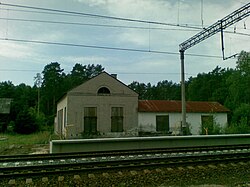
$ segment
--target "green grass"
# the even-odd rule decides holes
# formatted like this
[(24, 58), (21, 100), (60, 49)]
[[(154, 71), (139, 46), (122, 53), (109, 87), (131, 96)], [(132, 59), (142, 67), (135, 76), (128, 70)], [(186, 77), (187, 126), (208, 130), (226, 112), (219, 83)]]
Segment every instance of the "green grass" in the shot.
[(0, 134), (0, 148), (3, 148), (8, 147), (11, 145), (26, 145), (43, 144), (47, 144), (53, 139), (57, 139), (59, 138), (55, 135), (53, 135), (49, 132), (45, 131), (46, 132), (41, 132), (27, 135), (17, 134)]

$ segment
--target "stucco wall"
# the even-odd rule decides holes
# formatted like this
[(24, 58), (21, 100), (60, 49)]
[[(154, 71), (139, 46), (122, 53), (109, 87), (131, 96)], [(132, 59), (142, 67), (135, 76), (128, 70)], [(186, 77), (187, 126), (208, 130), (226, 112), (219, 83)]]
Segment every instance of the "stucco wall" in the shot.
[(70, 113), (68, 119), (68, 124), (74, 125), (78, 130), (78, 134), (84, 132), (84, 107), (97, 107), (97, 130), (103, 135), (107, 134), (107, 133), (111, 134), (111, 107), (123, 107), (124, 116), (123, 121), (123, 128), (125, 133), (137, 133), (137, 126), (138, 122), (137, 111), (137, 104), (138, 102), (137, 97), (128, 97), (106, 96), (87, 96), (83, 97), (79, 96), (70, 96), (68, 102), (68, 109)]
[[(180, 123), (182, 118), (181, 113), (155, 113), (139, 112), (138, 115), (138, 119), (139, 131), (146, 132), (156, 132), (156, 116), (159, 115), (169, 115), (169, 130), (174, 134), (178, 134), (180, 129)], [(186, 120), (190, 125), (190, 130), (193, 135), (197, 135), (201, 133), (201, 115), (213, 115), (214, 118), (216, 122), (217, 123), (222, 127), (224, 127), (227, 123), (227, 114), (225, 113), (218, 113), (214, 114), (208, 113), (187, 113), (187, 120)]]
[[(92, 79), (73, 89), (67, 93), (67, 125), (66, 127), (69, 139), (71, 136), (80, 137), (84, 130), (84, 107), (97, 107), (97, 130), (101, 135), (106, 136), (132, 136), (138, 134), (138, 118), (137, 114), (138, 102), (138, 94), (129, 88), (118, 80), (111, 76), (106, 73), (103, 73)], [(116, 132), (111, 132), (111, 107), (123, 107), (123, 129), (125, 131), (120, 133)], [(107, 88), (110, 92), (110, 94), (102, 94), (98, 93), (98, 90), (103, 87)], [(62, 104), (64, 106), (62, 99), (58, 105), (58, 110)]]

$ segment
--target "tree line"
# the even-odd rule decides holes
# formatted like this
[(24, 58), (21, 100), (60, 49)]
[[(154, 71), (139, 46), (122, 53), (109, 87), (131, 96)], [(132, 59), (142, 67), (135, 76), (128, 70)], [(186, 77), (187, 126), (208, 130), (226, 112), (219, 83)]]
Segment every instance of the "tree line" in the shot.
[[(11, 131), (27, 134), (41, 130), (53, 129), (54, 119), (56, 112), (56, 102), (68, 91), (104, 71), (104, 67), (98, 64), (97, 65), (91, 64), (85, 65), (78, 63), (75, 64), (70, 72), (66, 74), (58, 62), (52, 62), (44, 67), (43, 71), (34, 77), (34, 85), (30, 86), (23, 83), (15, 86), (11, 81), (0, 82), (0, 98), (12, 98), (11, 111), (7, 121), (0, 121), (0, 132)], [(242, 51), (238, 57), (236, 64), (236, 68), (226, 68), (217, 67), (210, 72), (206, 73), (201, 73), (194, 77), (189, 78), (185, 83), (186, 87), (186, 100), (193, 101), (216, 101), (230, 109), (229, 118), (229, 125), (233, 128), (241, 127), (243, 132), (250, 130), (250, 53)], [(142, 83), (135, 81), (128, 85), (132, 89), (136, 91), (139, 95), (139, 99), (162, 100), (181, 100), (181, 84), (166, 80), (163, 80), (154, 85), (150, 83)]]

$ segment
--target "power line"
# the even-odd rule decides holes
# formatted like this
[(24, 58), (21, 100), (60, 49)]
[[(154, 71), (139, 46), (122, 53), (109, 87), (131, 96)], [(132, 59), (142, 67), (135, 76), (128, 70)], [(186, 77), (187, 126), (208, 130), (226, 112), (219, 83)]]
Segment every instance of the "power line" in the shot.
[(38, 72), (41, 70), (34, 70), (20, 69), (0, 69), (0, 71), (14, 72)]
[[(114, 73), (118, 74), (131, 75), (180, 75), (180, 73), (171, 73), (173, 72), (169, 73), (153, 72), (110, 72), (111, 74)], [(23, 69), (0, 69), (0, 71), (5, 72), (39, 72), (42, 70), (29, 69), (31, 70)], [(185, 73), (187, 75), (194, 75), (195, 77), (195, 74)], [(72, 70), (66, 70), (69, 72)]]
[[(192, 27), (190, 24), (179, 24), (167, 23), (152, 21), (134, 19), (117, 17), (109, 16), (94, 14), (86, 13), (71, 11), (60, 10), (56, 9), (52, 9), (36, 7), (19, 5), (2, 3), (0, 1), (0, 5), (10, 6), (26, 8), (35, 9), (46, 11), (57, 11), (55, 12), (48, 12), (36, 11), (22, 10), (8, 9), (0, 8), (1, 9), (9, 11), (9, 10), (16, 11), (28, 12), (37, 13), (41, 13), (52, 14), (72, 16), (96, 17), (100, 18), (113, 19), (117, 19), (121, 21), (125, 21), (136, 22), (151, 24), (158, 24), (162, 25), (178, 27), (189, 28), (189, 30), (181, 29), (169, 29), (156, 27), (150, 27), (150, 29), (157, 30), (168, 30), (189, 31), (195, 31), (203, 29), (207, 29), (204, 26), (204, 28), (193, 25)], [(120, 28), (139, 29), (148, 29), (148, 27), (127, 26), (115, 25), (97, 24), (69, 22), (54, 21), (42, 20), (22, 19), (12, 18), (0, 18), (0, 19), (5, 20), (18, 21), (22, 21), (39, 22), (43, 23), (60, 24), (78, 25), (87, 26), (92, 26), (109, 27)], [(243, 33), (237, 32), (225, 31), (223, 32), (234, 34), (248, 36), (250, 36), (250, 34)]]
[[(72, 25), (87, 26), (105, 27), (117, 28), (134, 29), (142, 29), (147, 30), (149, 29), (148, 27), (130, 26), (119, 25), (103, 24), (84, 23), (76, 22), (72, 22), (58, 21), (40, 20), (34, 19), (30, 19), (12, 18), (0, 17), (0, 20), (16, 21), (27, 22), (36, 22), (41, 23), (58, 24)], [(171, 29), (160, 27), (150, 27), (150, 29), (155, 30), (170, 30), (187, 31), (196, 31), (199, 29)]]
[(143, 20), (139, 19), (135, 19), (119, 17), (111, 16), (96, 14), (87, 13), (72, 11), (55, 9), (38, 7), (21, 5), (5, 3), (1, 3), (0, 1), (0, 6), (7, 6), (21, 8), (38, 10), (51, 12), (62, 13), (69, 15), (87, 16), (97, 18), (110, 19), (122, 21), (133, 22), (144, 23), (149, 24), (164, 25), (169, 26), (182, 27), (196, 29), (201, 29), (200, 27), (187, 25), (185, 24), (179, 24), (167, 23), (155, 21)]
[[(139, 49), (127, 48), (112, 47), (106, 46), (91, 45), (79, 44), (68, 43), (54, 42), (45, 41), (35, 40), (18, 39), (10, 38), (1, 38), (0, 36), (0, 40), (18, 42), (28, 43), (41, 44), (56, 45), (61, 46), (76, 47), (89, 48), (98, 49), (109, 50), (126, 51), (133, 52), (152, 53), (156, 54), (175, 55), (179, 55), (179, 53), (177, 52), (162, 51), (152, 50)], [(190, 56), (198, 57), (215, 58), (220, 58), (221, 60), (221, 56), (212, 55), (196, 54), (188, 53), (185, 55)]]
[[(134, 29), (140, 29), (147, 30), (149, 29), (148, 27), (130, 26), (120, 25), (102, 24), (86, 23), (74, 22), (56, 21), (43, 20), (31, 19), (12, 18), (1, 17), (0, 16), (0, 20), (14, 21), (27, 22), (36, 22), (41, 23), (58, 24), (73, 25), (86, 26), (103, 27), (117, 28)], [(161, 30), (186, 31), (196, 31), (199, 29), (171, 29), (160, 27), (150, 27), (150, 31), (151, 30)], [(237, 35), (250, 36), (250, 34), (245, 33), (228, 31), (223, 31), (226, 33), (235, 34)]]

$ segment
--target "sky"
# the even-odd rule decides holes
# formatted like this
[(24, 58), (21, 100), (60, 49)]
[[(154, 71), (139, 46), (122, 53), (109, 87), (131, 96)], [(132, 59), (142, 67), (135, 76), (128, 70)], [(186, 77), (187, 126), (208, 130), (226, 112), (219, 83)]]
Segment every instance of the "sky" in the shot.
[[(166, 80), (178, 83), (180, 82), (180, 66), (179, 45), (205, 28), (209, 26), (246, 4), (249, 0), (119, 0), (4, 0), (0, 0), (0, 82), (9, 81), (16, 85), (23, 83), (33, 86), (36, 74), (42, 72), (44, 67), (52, 62), (58, 62), (65, 73), (69, 73), (76, 63), (102, 65), (107, 73), (116, 74), (119, 80), (126, 84), (130, 84), (134, 81), (155, 84), (160, 81)], [(185, 51), (185, 79), (187, 80), (191, 77), (195, 77), (200, 73), (208, 73), (218, 66), (222, 68), (235, 68), (237, 58), (231, 58), (227, 60), (222, 59), (220, 32)], [(250, 18), (247, 17), (226, 29), (224, 33), (225, 56), (230, 56), (243, 50), (250, 52)], [(51, 9), (46, 11), (38, 8)], [(193, 53), (202, 56), (192, 56)], [(20, 7), (19, 5), (28, 7)]]

